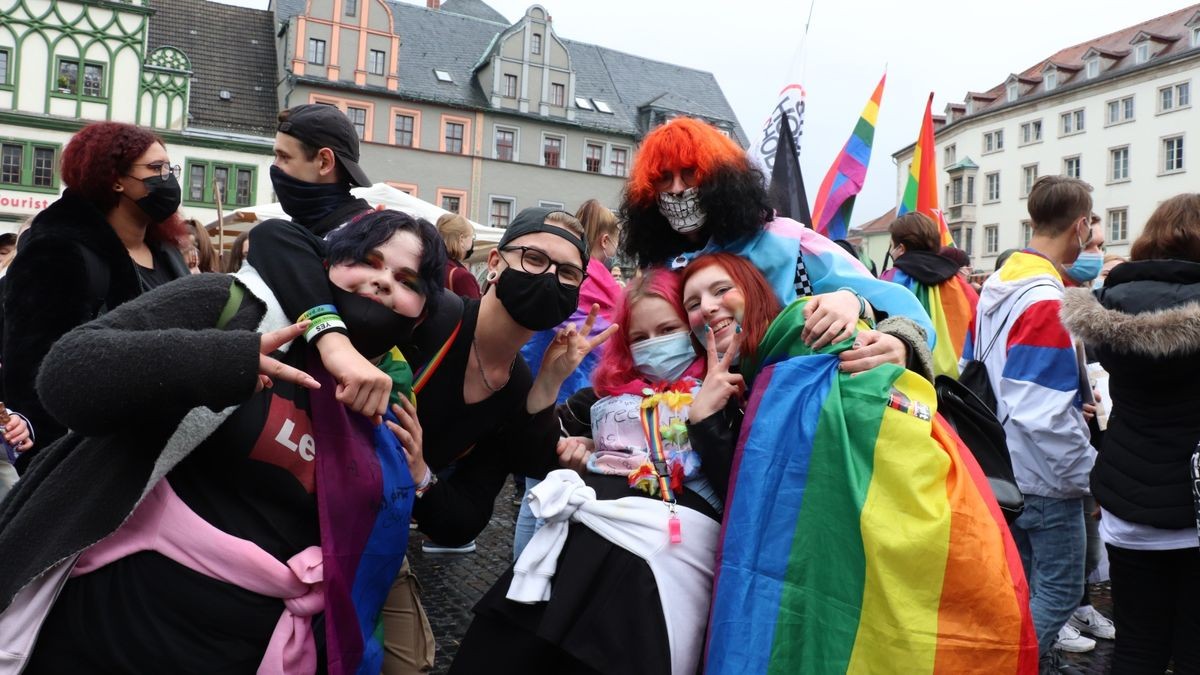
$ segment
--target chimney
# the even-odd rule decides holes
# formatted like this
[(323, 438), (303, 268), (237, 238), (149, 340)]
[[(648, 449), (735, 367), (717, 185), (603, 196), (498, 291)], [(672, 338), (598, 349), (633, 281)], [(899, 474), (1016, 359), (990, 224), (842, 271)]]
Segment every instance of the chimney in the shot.
[(433, 10), (440, 10), (441, 0), (427, 0), (427, 8)]

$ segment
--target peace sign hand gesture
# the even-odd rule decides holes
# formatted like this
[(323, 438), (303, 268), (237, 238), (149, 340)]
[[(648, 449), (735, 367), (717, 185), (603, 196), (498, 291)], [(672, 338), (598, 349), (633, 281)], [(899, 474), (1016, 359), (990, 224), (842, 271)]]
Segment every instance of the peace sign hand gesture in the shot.
[(689, 409), (689, 422), (697, 423), (724, 409), (732, 396), (742, 397), (745, 390), (745, 383), (742, 375), (730, 372), (730, 368), (739, 351), (742, 335), (740, 329), (734, 334), (724, 355), (718, 356), (712, 331), (706, 327), (707, 372), (700, 389)]
[(262, 334), (260, 338), (259, 371), (256, 392), (273, 386), (274, 380), (287, 381), (309, 389), (320, 389), (319, 383), (307, 373), (273, 358), (269, 355), (302, 335), (311, 323), (310, 321), (302, 321), (277, 330)]
[(558, 333), (545, 351), (539, 372), (527, 399), (527, 410), (532, 413), (539, 411), (555, 402), (560, 387), (565, 380), (579, 365), (588, 354), (606, 341), (620, 327), (615, 323), (594, 337), (589, 337), (598, 315), (599, 305), (593, 304), (582, 327), (578, 330), (574, 323), (569, 324)]

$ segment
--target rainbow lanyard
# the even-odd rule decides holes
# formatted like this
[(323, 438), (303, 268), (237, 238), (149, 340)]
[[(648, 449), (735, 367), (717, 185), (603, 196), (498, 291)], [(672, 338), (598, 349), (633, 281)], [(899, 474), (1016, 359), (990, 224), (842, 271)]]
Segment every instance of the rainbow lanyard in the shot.
[(641, 420), (644, 434), (648, 444), (652, 466), (659, 485), (660, 496), (669, 509), (668, 531), (671, 543), (676, 544), (682, 541), (680, 523), (676, 513), (676, 500), (670, 485), (670, 473), (667, 461), (666, 451), (660, 430), (658, 404), (642, 407)]
[(421, 370), (417, 377), (412, 389), (414, 396), (420, 393), (441, 364), (460, 331), (462, 324), (461, 318), (450, 335), (444, 343), (425, 366)]

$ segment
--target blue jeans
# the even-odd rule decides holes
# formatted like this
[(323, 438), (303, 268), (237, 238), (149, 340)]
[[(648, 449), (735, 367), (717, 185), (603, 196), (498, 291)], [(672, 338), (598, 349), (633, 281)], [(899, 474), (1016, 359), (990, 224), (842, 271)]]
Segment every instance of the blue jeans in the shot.
[(1030, 589), (1030, 607), (1039, 645), (1039, 652), (1043, 659), (1051, 657), (1058, 632), (1079, 604), (1084, 584), (1083, 574), (1086, 554), (1086, 533), (1081, 498), (1059, 499), (1026, 494), (1024, 510), (1010, 528), (1021, 556)]
[[(530, 508), (528, 500), (523, 497), (515, 528), (513, 546), (513, 558), (514, 563), (537, 530), (544, 524), (543, 520), (534, 517)], [(526, 477), (525, 482), (526, 498), (530, 490), (542, 481)]]

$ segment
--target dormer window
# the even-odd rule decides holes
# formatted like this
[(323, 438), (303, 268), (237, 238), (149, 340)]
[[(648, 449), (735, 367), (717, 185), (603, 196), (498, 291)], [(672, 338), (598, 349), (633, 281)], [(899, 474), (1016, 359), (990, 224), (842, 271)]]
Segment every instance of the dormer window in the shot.
[(452, 83), (453, 79), (449, 72), (443, 70), (439, 70), (435, 69), (434, 72), (435, 76), (439, 82), (448, 83)]
[(1142, 42), (1135, 47), (1135, 60), (1137, 64), (1142, 64), (1147, 62), (1150, 58), (1150, 46), (1148, 42)]
[(1198, 26), (1191, 29), (1191, 47), (1200, 47), (1200, 26)]
[(1058, 82), (1056, 70), (1047, 70), (1044, 75), (1044, 88), (1046, 92), (1053, 91), (1057, 86)]
[(531, 37), (531, 54), (536, 55), (540, 55), (542, 52), (542, 35), (539, 33), (533, 33)]
[(1093, 79), (1099, 76), (1100, 70), (1100, 62), (1099, 57), (1093, 57), (1086, 60), (1086, 77), (1089, 79)]
[(1019, 83), (1015, 81), (1007, 83), (1006, 92), (1006, 98), (1009, 103), (1017, 100), (1019, 95)]

